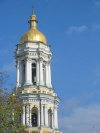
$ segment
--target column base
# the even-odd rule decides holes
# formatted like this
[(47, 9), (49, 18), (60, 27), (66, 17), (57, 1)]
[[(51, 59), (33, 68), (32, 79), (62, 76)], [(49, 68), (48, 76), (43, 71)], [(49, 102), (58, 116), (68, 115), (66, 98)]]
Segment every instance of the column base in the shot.
[(33, 85), (33, 83), (31, 82), (25, 82), (23, 86), (29, 85)]
[(40, 86), (44, 86), (44, 83), (42, 82), (37, 83), (38, 87), (40, 84)]
[(18, 84), (17, 83), (16, 88), (21, 87), (21, 84)]
[(48, 84), (45, 85), (49, 88), (52, 88), (52, 85)]

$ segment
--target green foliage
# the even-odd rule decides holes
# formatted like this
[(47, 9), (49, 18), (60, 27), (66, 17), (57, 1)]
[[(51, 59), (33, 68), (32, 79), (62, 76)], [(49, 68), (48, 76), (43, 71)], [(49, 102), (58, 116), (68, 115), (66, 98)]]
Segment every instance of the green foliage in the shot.
[(21, 123), (21, 118), (22, 106), (21, 102), (22, 103), (20, 99), (12, 93), (12, 94), (7, 91), (9, 90), (4, 87), (4, 81), (6, 76), (5, 74), (0, 72), (0, 133), (22, 133), (24, 131), (24, 127)]

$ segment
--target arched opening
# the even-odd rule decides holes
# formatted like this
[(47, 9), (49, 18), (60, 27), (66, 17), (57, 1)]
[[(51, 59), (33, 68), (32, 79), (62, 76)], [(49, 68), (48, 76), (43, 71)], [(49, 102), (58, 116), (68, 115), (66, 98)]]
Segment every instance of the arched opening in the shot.
[(36, 84), (36, 64), (34, 63), (32, 63), (32, 82), (35, 86)]
[(52, 127), (52, 110), (50, 108), (48, 111), (48, 125), (51, 129)]
[(37, 127), (38, 125), (38, 109), (37, 108), (33, 108), (32, 111), (31, 117), (32, 121), (31, 119), (32, 123), (32, 127)]

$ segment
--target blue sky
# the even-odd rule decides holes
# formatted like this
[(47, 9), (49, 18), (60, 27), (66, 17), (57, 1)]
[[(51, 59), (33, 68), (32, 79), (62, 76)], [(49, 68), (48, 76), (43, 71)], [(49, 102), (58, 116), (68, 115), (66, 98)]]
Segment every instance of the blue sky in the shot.
[(47, 40), (51, 47), (53, 53), (52, 64), (52, 82), (55, 89), (58, 95), (61, 99), (61, 103), (59, 109), (59, 121), (60, 129), (65, 133), (92, 133), (92, 128), (94, 124), (96, 128), (96, 133), (100, 133), (100, 125), (99, 127), (100, 121), (100, 0), (0, 0), (0, 61), (0, 71), (6, 71), (10, 76), (9, 83), (11, 87), (15, 87), (16, 75), (14, 55), (14, 52), (16, 48), (16, 44), (19, 43), (20, 37), (27, 31), (29, 26), (27, 22), (32, 11), (31, 10), (32, 5), (36, 6), (35, 7), (35, 13), (39, 22), (38, 25), (38, 29), (45, 34)]

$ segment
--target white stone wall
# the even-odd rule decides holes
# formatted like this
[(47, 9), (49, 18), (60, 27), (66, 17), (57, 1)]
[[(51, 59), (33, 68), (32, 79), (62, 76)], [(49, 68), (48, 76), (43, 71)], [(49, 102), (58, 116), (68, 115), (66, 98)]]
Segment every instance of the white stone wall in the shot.
[[(52, 128), (54, 129), (58, 129), (58, 123), (57, 108), (58, 104), (55, 100), (54, 102), (54, 97), (51, 97), (49, 101), (48, 102), (48, 98), (44, 96), (44, 100), (41, 100), (42, 94), (39, 100), (37, 96), (37, 100), (36, 101), (36, 97), (31, 98), (29, 95), (28, 97), (27, 95), (27, 101), (25, 96), (25, 100), (23, 100), (23, 104), (24, 102), (25, 106), (23, 106), (22, 120), (22, 124), (28, 126), (28, 127), (32, 127), (32, 123), (31, 119), (32, 111), (33, 108), (37, 108), (38, 119), (37, 124), (38, 122), (38, 127), (49, 127), (48, 122), (49, 121), (48, 118), (48, 110), (51, 109), (52, 111)], [(29, 100), (28, 101), (29, 97), (32, 99), (34, 100)], [(33, 102), (30, 102), (31, 101)]]
[[(46, 86), (50, 88), (52, 88), (51, 79), (51, 66), (49, 65), (51, 65), (50, 61), (51, 63), (51, 58), (52, 54), (48, 45), (45, 45), (41, 43), (39, 44), (38, 42), (37, 44), (35, 43), (31, 44), (33, 43), (26, 43), (26, 45), (25, 43), (23, 47), (23, 44), (19, 45), (18, 44), (18, 48), (16, 52), (17, 68), (17, 80), (16, 87), (17, 87), (21, 86), (25, 84), (26, 85), (32, 85), (32, 62), (35, 61), (36, 63), (36, 81), (37, 85), (42, 85)], [(46, 69), (45, 76), (46, 74), (45, 78), (46, 77), (45, 81), (43, 81), (43, 64), (45, 64)], [(22, 62), (26, 63), (25, 64), (25, 82), (23, 83), (24, 76), (23, 73), (23, 67)], [(24, 47), (24, 51), (23, 49)]]
[[(17, 68), (17, 81), (16, 86), (17, 90), (21, 89), (28, 86), (30, 88), (35, 88), (38, 86), (42, 88), (43, 88), (43, 86), (48, 89), (52, 89), (51, 76), (51, 60), (52, 54), (49, 46), (42, 43), (26, 43), (24, 44), (19, 44), (16, 53), (16, 58), (17, 64), (16, 62)], [(51, 109), (52, 111), (52, 129), (58, 129), (58, 122), (57, 107), (59, 103), (59, 98), (53, 93), (52, 95), (44, 94), (43, 94), (41, 90), (41, 93), (36, 95), (32, 94), (28, 94), (30, 93), (30, 90), (22, 90), (21, 100), (22, 98), (23, 100), (23, 104), (24, 104), (23, 108), (22, 117), (22, 124), (28, 127), (32, 127), (32, 110), (35, 106), (38, 110), (38, 113), (37, 111), (38, 117), (38, 127), (48, 127), (48, 110)], [(33, 85), (32, 80), (32, 64), (33, 62), (36, 63), (36, 85)], [(45, 65), (45, 80), (43, 77), (43, 65)], [(25, 74), (24, 76), (23, 69), (24, 63), (25, 65)], [(25, 82), (24, 80), (25, 78)], [(28, 95), (25, 95), (26, 94)]]

